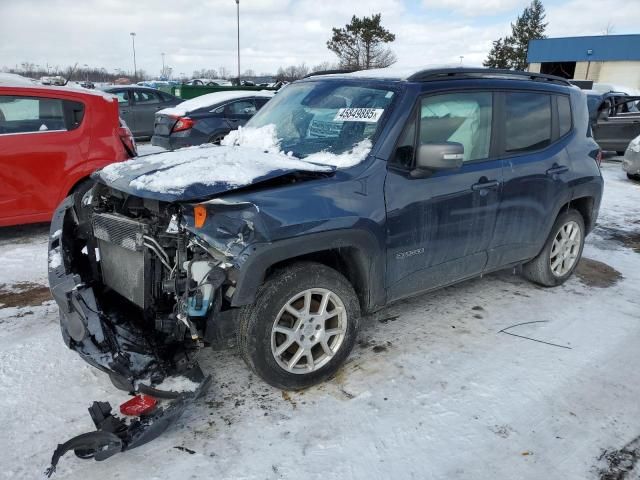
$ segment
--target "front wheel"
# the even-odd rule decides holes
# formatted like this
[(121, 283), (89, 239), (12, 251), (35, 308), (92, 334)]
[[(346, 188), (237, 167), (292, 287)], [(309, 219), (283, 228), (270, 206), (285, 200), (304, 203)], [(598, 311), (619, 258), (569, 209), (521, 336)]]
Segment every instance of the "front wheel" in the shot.
[(527, 279), (544, 286), (550, 287), (562, 284), (569, 278), (575, 269), (581, 257), (584, 245), (585, 235), (585, 227), (582, 215), (574, 209), (563, 212), (559, 215), (541, 252), (532, 260), (523, 266), (523, 274)]
[(629, 179), (633, 181), (639, 182), (640, 180), (640, 175), (636, 174), (633, 174), (627, 173), (628, 180)]
[(358, 330), (360, 312), (358, 300), (353, 288), (343, 275), (324, 265), (311, 262), (301, 262), (277, 271), (262, 285), (253, 304), (240, 310), (238, 341), (241, 354), (249, 367), (268, 383), (275, 387), (287, 390), (302, 389), (321, 382), (336, 372), (353, 348)]

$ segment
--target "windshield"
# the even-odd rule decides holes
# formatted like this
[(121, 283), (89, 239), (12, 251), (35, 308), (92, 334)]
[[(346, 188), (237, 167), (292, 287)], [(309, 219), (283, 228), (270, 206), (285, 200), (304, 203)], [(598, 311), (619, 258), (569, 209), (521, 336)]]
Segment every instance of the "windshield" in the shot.
[(273, 125), (282, 151), (291, 153), (298, 158), (304, 158), (314, 153), (325, 152), (338, 155), (346, 152), (365, 140), (372, 140), (377, 132), (382, 117), (390, 108), (395, 92), (386, 86), (377, 87), (363, 86), (346, 81), (333, 80), (297, 83), (287, 86), (271, 100), (247, 123), (246, 127), (260, 128)]

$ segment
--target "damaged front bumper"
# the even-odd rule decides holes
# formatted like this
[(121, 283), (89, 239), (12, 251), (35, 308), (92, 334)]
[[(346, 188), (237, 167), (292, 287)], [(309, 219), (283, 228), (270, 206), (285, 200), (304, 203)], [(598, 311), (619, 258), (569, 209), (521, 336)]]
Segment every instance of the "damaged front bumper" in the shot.
[[(95, 401), (89, 410), (97, 430), (77, 436), (58, 446), (53, 455), (51, 464), (46, 474), (54, 474), (59, 458), (72, 449), (78, 457), (103, 460), (115, 454), (141, 445), (155, 438), (177, 419), (191, 402), (201, 396), (211, 383), (211, 377), (205, 377), (196, 360), (196, 354), (202, 344), (198, 331), (183, 326), (186, 340), (181, 342), (165, 332), (155, 336), (152, 329), (132, 320), (126, 313), (132, 310), (131, 302), (113, 292), (109, 302), (102, 301), (103, 287), (96, 291), (96, 275), (92, 275), (90, 266), (99, 263), (99, 252), (90, 241), (83, 246), (82, 256), (91, 257), (79, 273), (74, 256), (80, 255), (79, 246), (74, 243), (79, 236), (91, 237), (86, 230), (90, 222), (79, 217), (79, 200), (69, 196), (58, 208), (52, 219), (49, 242), (49, 279), (51, 292), (59, 307), (61, 332), (66, 345), (77, 352), (88, 363), (108, 374), (115, 386), (134, 395), (144, 394), (159, 400), (153, 409), (128, 422), (111, 413), (111, 405)], [(181, 392), (161, 390), (155, 388), (169, 377), (185, 376), (195, 388)], [(157, 339), (167, 337), (174, 340), (163, 342)], [(192, 348), (184, 348), (190, 341)]]

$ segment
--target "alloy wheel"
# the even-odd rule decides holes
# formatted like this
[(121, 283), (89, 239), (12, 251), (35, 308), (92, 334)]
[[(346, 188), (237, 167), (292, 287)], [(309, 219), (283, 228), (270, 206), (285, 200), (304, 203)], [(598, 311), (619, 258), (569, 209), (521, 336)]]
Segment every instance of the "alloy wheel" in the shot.
[(271, 349), (274, 357), (279, 366), (288, 372), (296, 374), (307, 374), (318, 370), (328, 363), (339, 350), (344, 340), (347, 327), (347, 314), (343, 302), (336, 294), (329, 290), (321, 288), (311, 288), (303, 291), (290, 298), (277, 315), (271, 331)]
[(581, 246), (582, 235), (580, 227), (577, 222), (572, 220), (563, 225), (559, 230), (553, 242), (550, 255), (550, 265), (552, 273), (557, 277), (561, 277), (567, 274), (574, 266), (577, 261)]

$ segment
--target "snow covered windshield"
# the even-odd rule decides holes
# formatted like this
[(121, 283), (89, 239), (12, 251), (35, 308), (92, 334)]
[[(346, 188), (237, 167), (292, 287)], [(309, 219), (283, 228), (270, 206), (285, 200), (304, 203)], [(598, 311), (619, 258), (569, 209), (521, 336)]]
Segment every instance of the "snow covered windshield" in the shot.
[(352, 82), (335, 80), (325, 80), (293, 84), (286, 87), (271, 100), (247, 123), (246, 127), (259, 129), (273, 125), (280, 149), (284, 152), (291, 152), (295, 157), (323, 163), (319, 156), (340, 155), (360, 146), (371, 145), (371, 140), (377, 132), (382, 117), (389, 110), (395, 94), (393, 90), (383, 86), (379, 88), (359, 85)]

